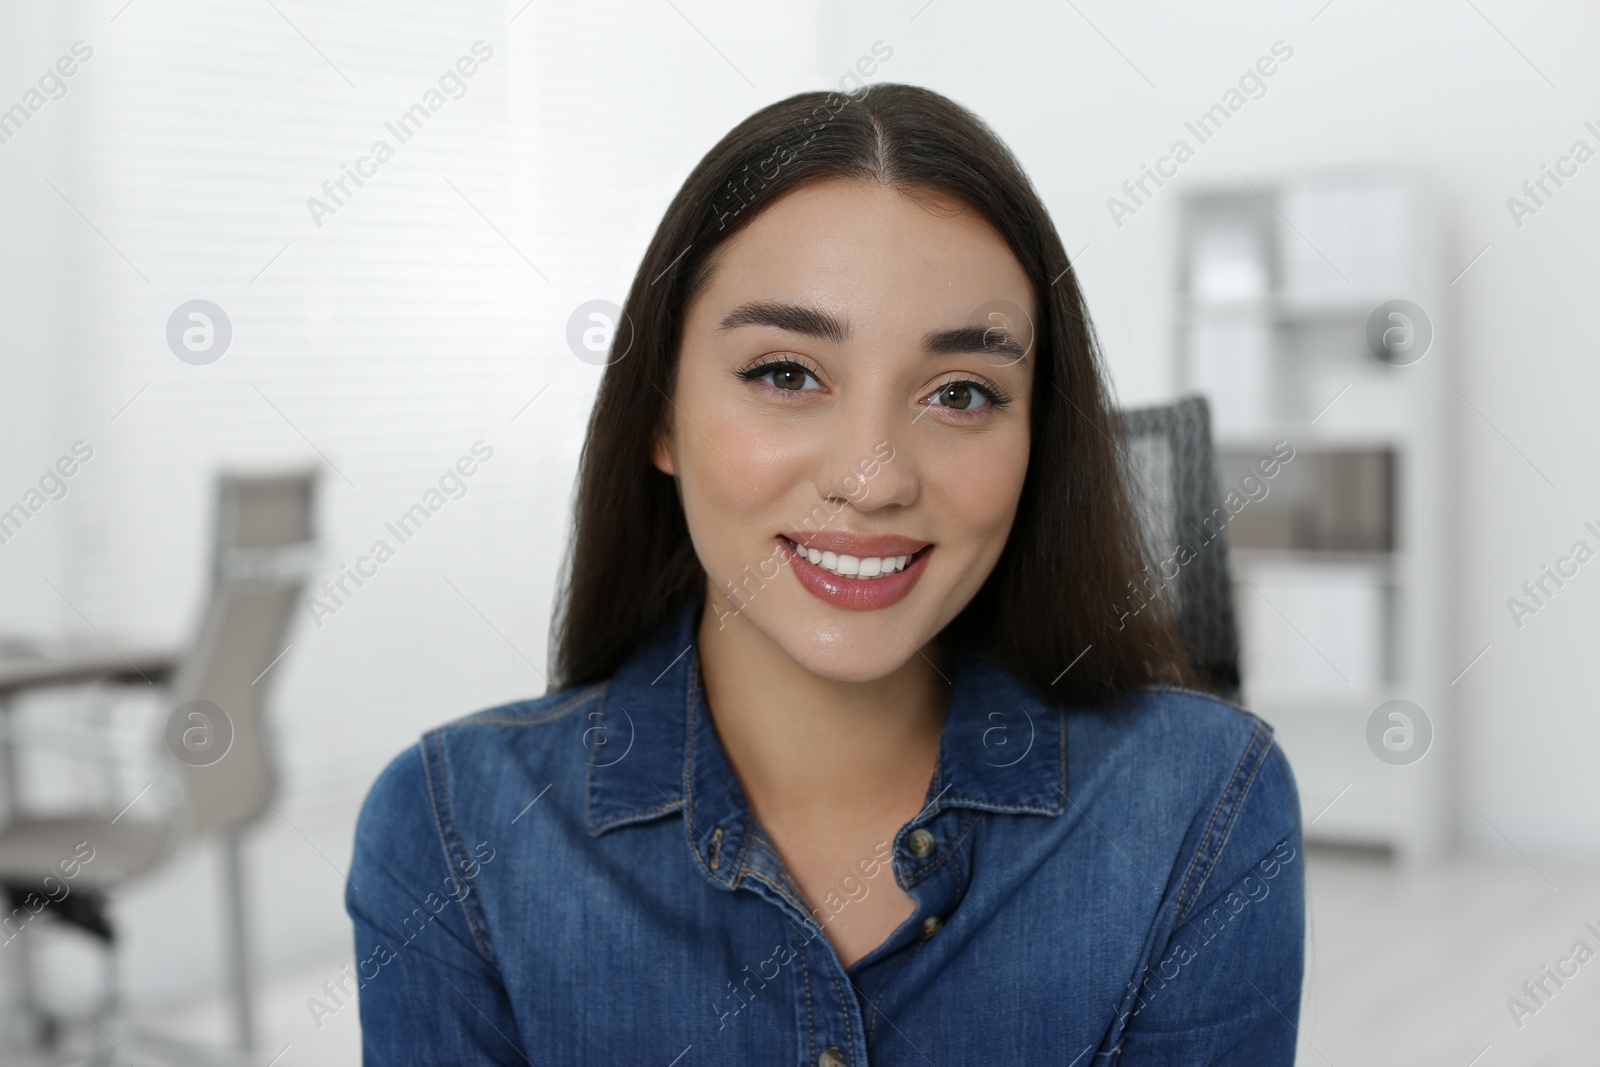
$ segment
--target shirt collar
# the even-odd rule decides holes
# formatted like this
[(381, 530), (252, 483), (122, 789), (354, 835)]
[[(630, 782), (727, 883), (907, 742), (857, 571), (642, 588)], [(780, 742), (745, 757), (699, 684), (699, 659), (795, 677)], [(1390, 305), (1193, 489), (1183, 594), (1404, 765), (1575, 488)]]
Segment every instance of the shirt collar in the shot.
[[(593, 836), (683, 809), (692, 848), (706, 876), (726, 888), (736, 881), (750, 820), (749, 806), (716, 735), (701, 684), (697, 640), (704, 594), (690, 597), (612, 676), (592, 727), (584, 733), (589, 746), (588, 831)], [(928, 822), (943, 809), (961, 807), (1001, 813), (1059, 815), (1064, 807), (1066, 762), (1064, 712), (1005, 668), (957, 650), (952, 667), (952, 690), (927, 805), (913, 823)]]

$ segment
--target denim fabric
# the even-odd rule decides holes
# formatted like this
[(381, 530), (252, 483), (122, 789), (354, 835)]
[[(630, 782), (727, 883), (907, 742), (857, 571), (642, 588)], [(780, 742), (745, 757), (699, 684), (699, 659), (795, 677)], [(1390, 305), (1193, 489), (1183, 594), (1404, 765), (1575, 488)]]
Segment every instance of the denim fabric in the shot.
[(958, 653), (935, 774), (922, 812), (858, 865), (864, 877), (885, 863), (917, 907), (883, 944), (845, 969), (818, 926), (885, 880), (843, 878), (838, 892), (808, 907), (749, 808), (716, 736), (698, 678), (696, 599), (607, 681), (484, 710), (431, 731), (390, 763), (370, 791), (360, 817), (345, 905), (353, 921), (366, 1064), (818, 1065), (1287, 1064), (1293, 1062), (1303, 962), (1303, 857), (1295, 780), (1268, 726), (1252, 714), (1194, 691), (1144, 690), (1126, 711), (1060, 710), (1003, 668)]

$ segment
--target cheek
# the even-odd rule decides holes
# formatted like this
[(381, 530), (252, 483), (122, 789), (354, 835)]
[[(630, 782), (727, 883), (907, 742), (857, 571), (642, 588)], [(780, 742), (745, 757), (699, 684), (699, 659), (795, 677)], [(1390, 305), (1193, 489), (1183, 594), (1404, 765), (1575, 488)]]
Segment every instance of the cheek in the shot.
[[(688, 527), (699, 558), (715, 578), (718, 572), (734, 572), (747, 565), (754, 569), (764, 557), (755, 554), (769, 547), (765, 543), (788, 519), (777, 510), (790, 497), (803, 463), (803, 448), (794, 427), (760, 416), (737, 403), (688, 404), (680, 400), (676, 420), (678, 478)], [(686, 388), (683, 396), (694, 395)]]
[(926, 494), (938, 503), (939, 519), (947, 540), (965, 544), (981, 556), (986, 554), (998, 558), (1014, 518), (1028, 464), (1029, 442), (1025, 424), (963, 439), (953, 439), (921, 466)]
[(971, 600), (993, 572), (1010, 534), (1027, 466), (1029, 442), (1025, 422), (1017, 429), (997, 427), (990, 433), (954, 436), (919, 458), (924, 503), (928, 512), (930, 534), (943, 548), (931, 560), (941, 580), (929, 588), (939, 600), (938, 619), (948, 621)]

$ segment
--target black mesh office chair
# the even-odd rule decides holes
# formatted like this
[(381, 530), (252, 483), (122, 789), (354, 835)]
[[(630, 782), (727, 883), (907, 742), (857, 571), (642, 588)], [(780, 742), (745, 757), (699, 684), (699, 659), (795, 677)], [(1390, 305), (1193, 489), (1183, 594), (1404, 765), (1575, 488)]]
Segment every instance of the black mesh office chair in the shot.
[[(1132, 467), (1126, 476), (1141, 519), (1149, 565), (1174, 612), (1184, 644), (1202, 684), (1227, 700), (1240, 700), (1239, 644), (1228, 564), (1226, 526), (1229, 516), (1218, 488), (1208, 405), (1198, 394), (1167, 405), (1122, 411), (1125, 438), (1125, 457)], [(1176, 567), (1176, 578), (1164, 582), (1162, 564), (1169, 575)]]

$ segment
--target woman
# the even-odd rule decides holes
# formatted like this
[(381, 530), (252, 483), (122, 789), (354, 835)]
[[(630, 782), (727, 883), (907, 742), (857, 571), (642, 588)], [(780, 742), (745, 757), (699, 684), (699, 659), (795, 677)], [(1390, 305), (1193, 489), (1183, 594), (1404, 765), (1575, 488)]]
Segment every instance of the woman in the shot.
[(884, 84), (858, 96), (804, 93), (756, 112), (711, 149), (674, 198), (633, 283), (590, 423), (547, 695), (480, 712), (432, 731), (384, 771), (362, 809), (348, 894), (368, 1063), (912, 1064), (1291, 1063), (1302, 970), (1303, 890), (1298, 807), (1291, 770), (1260, 719), (1201, 692), (1159, 599), (1130, 611), (1129, 585), (1144, 577), (1135, 519), (1121, 480), (1112, 409), (1081, 296), (1052, 222), (1014, 158), (981, 121), (935, 92)]

